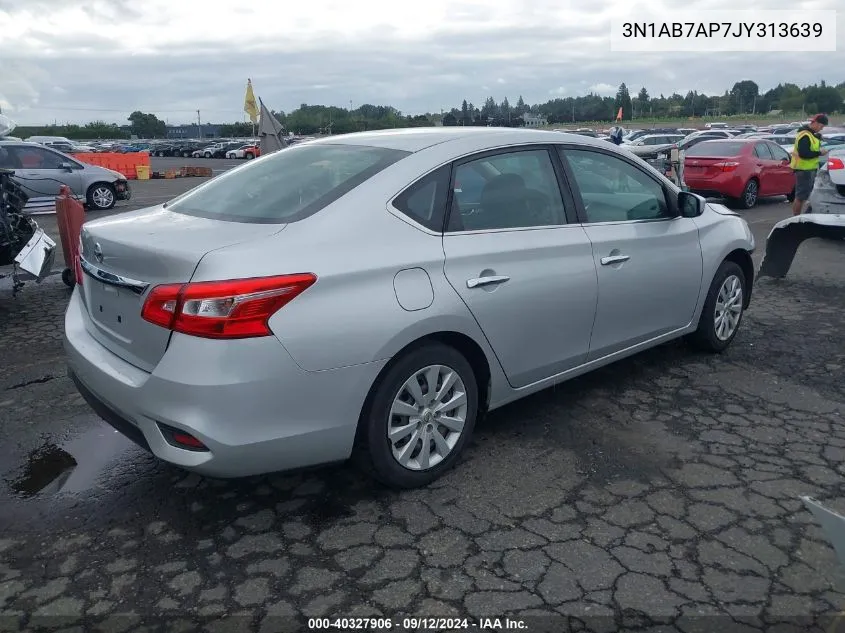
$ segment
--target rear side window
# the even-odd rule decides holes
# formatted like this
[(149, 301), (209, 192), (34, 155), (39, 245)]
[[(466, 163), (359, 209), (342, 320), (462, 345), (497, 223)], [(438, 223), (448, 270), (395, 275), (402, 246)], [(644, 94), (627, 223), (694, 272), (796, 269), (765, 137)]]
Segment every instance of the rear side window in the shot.
[(391, 149), (357, 145), (316, 144), (290, 147), (273, 153), (217, 177), (205, 184), (167, 203), (168, 210), (189, 215), (234, 222), (278, 224), (301, 220), (324, 208), (381, 171), (405, 157), (409, 152)]
[(451, 165), (446, 165), (425, 176), (413, 184), (400, 194), (393, 202), (393, 206), (402, 213), (421, 225), (433, 231), (442, 232), (444, 226), (445, 212), (448, 196), (448, 191), (451, 175)]
[(709, 140), (700, 143), (690, 148), (686, 151), (686, 156), (726, 157), (739, 155), (746, 146), (746, 143), (740, 142), (722, 141)]

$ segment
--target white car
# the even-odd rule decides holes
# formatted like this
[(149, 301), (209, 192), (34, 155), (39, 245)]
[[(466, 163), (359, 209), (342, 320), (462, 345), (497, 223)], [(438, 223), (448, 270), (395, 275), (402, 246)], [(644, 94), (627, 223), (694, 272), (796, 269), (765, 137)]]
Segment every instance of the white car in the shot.
[(252, 144), (248, 144), (236, 149), (228, 151), (226, 154), (226, 159), (244, 159), (246, 149), (255, 146)]

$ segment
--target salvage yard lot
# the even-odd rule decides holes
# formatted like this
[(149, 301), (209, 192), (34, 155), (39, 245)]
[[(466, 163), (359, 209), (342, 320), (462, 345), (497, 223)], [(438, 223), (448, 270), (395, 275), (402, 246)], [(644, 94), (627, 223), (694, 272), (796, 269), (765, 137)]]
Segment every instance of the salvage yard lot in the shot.
[[(474, 443), (457, 469), (428, 489), (401, 493), (383, 491), (347, 466), (236, 481), (212, 481), (177, 470), (112, 437), (82, 401), (65, 375), (61, 342), (62, 316), (69, 293), (55, 274), (38, 287), (28, 284), (16, 299), (0, 284), (0, 339), (5, 353), (0, 375), (0, 501), (0, 611), (66, 616), (43, 621), (63, 626), (87, 614), (173, 614), (182, 617), (243, 613), (261, 616), (468, 615), (475, 617), (552, 614), (583, 615), (589, 628), (608, 627), (604, 616), (640, 613), (655, 618), (730, 615), (756, 625), (839, 611), (845, 603), (834, 552), (797, 496), (808, 493), (836, 510), (844, 511), (845, 439), (845, 244), (808, 241), (786, 281), (760, 280), (734, 346), (719, 357), (693, 354), (682, 344), (669, 344), (501, 409), (477, 427)], [(68, 492), (25, 496), (37, 487), (40, 445), (78, 445), (79, 474)], [(201, 180), (134, 182), (133, 207), (161, 202)], [(771, 225), (789, 214), (787, 204), (777, 201), (746, 213), (758, 242), (757, 266)], [(56, 237), (53, 217), (38, 219)]]

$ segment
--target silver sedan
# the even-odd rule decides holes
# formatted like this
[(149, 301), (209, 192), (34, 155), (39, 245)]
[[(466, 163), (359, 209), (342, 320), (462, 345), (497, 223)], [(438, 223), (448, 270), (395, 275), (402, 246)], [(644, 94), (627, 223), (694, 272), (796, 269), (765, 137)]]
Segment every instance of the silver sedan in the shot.
[(602, 140), (547, 131), (460, 127), (383, 131), (337, 136), (295, 145), (236, 168), (165, 204), (87, 223), (81, 236), (83, 280), (74, 290), (65, 318), (65, 342), (71, 373), (82, 395), (104, 419), (163, 460), (214, 477), (244, 476), (357, 458), (378, 480), (400, 489), (427, 485), (456, 463), (482, 413), (679, 336), (712, 353), (729, 347), (752, 295), (754, 241), (745, 221), (724, 207), (682, 191), (637, 157)]

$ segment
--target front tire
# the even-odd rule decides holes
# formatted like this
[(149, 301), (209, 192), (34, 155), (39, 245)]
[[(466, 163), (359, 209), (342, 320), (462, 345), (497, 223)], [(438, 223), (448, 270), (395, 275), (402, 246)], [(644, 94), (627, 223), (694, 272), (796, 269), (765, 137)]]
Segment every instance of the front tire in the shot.
[(411, 489), (428, 485), (454, 466), (471, 437), (478, 414), (478, 390), (475, 374), (467, 359), (454, 348), (438, 343), (431, 343), (406, 353), (391, 366), (374, 388), (360, 419), (356, 455), (358, 463), (382, 484), (395, 489)]
[(88, 189), (86, 196), (87, 205), (90, 209), (102, 211), (111, 209), (115, 206), (116, 200), (116, 192), (112, 184), (106, 183), (96, 183)]
[(739, 329), (744, 311), (744, 307), (747, 288), (747, 281), (741, 267), (733, 261), (724, 261), (717, 271), (712, 281), (700, 318), (698, 328), (689, 338), (693, 346), (703, 351), (721, 353), (731, 344)]
[(787, 201), (790, 203), (794, 202), (795, 198), (795, 190), (793, 187), (793, 189), (786, 197)]

